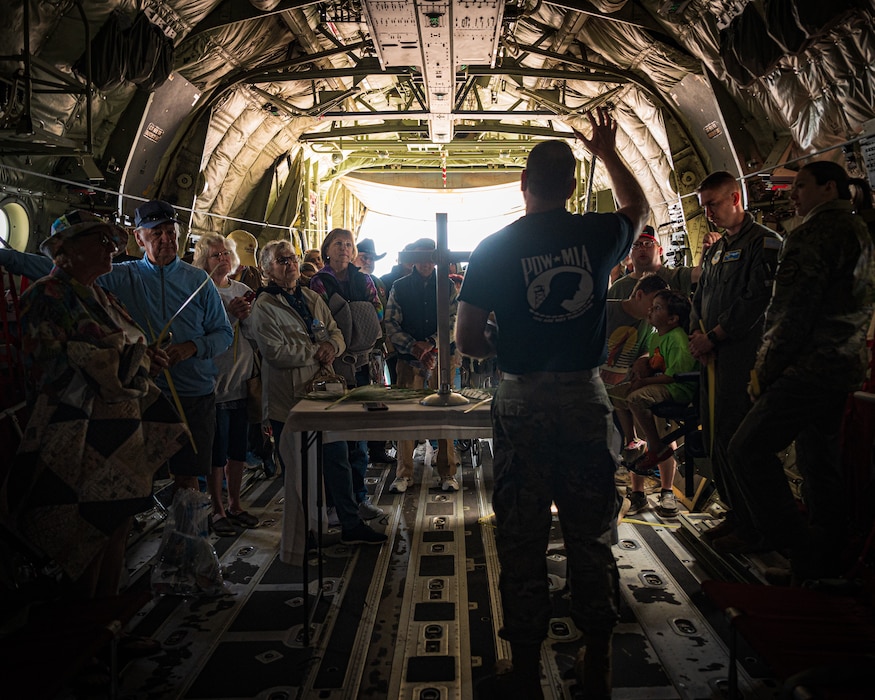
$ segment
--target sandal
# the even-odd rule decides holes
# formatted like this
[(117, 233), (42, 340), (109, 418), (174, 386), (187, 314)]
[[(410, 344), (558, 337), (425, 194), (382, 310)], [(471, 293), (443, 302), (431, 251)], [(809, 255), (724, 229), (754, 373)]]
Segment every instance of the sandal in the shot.
[(232, 522), (247, 528), (254, 528), (258, 526), (259, 522), (258, 518), (250, 514), (244, 510), (234, 514), (231, 510), (226, 510), (227, 517)]
[(213, 532), (220, 537), (231, 536), (237, 536), (237, 531), (225, 516), (217, 519), (211, 518), (210, 522)]

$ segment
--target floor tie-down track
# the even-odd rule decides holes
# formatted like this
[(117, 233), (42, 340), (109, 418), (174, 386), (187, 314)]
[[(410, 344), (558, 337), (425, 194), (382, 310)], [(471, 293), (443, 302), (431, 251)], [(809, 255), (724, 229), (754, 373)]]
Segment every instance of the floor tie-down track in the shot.
[[(388, 533), (389, 543), (381, 547), (340, 545), (338, 532), (327, 532), (322, 552), (324, 576), (320, 597), (314, 566), (307, 592), (315, 604), (310, 648), (303, 646), (301, 569), (281, 563), (277, 558), (282, 492), (277, 480), (263, 480), (245, 496), (247, 509), (262, 516), (262, 527), (215, 540), (229, 583), (229, 595), (210, 600), (161, 599), (143, 611), (136, 632), (153, 635), (165, 644), (162, 654), (130, 664), (122, 678), (123, 698), (265, 698), (459, 700), (474, 699), (476, 682), (491, 670), (497, 658), (509, 657), (507, 645), (496, 635), (501, 621), (491, 504), (492, 470), (488, 441), (478, 441), (483, 464), (472, 468), (468, 451), (460, 472), (461, 492), (440, 491), (433, 468), (417, 465), (414, 486), (404, 494), (387, 493), (395, 471), (387, 465), (371, 466), (367, 479), (375, 501), (387, 514), (371, 525)], [(651, 511), (619, 525), (616, 552), (624, 601), (614, 639), (614, 699), (724, 698), (728, 671), (725, 620), (702, 596), (699, 583), (707, 577), (678, 535), (675, 521), (662, 521)], [(556, 520), (547, 557), (555, 613), (542, 656), (544, 697), (574, 698), (570, 670), (580, 635), (570, 617), (561, 528)], [(746, 662), (738, 681), (746, 698), (770, 698), (776, 695), (767, 672), (750, 654), (739, 654)]]

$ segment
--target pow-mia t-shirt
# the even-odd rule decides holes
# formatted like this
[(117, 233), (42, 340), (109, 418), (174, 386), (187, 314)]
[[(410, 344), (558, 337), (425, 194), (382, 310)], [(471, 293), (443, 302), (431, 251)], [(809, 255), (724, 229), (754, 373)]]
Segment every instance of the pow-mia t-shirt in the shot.
[(562, 208), (548, 212), (527, 215), (482, 241), (471, 256), (459, 298), (466, 303), (495, 313), (499, 333), (497, 362), (500, 370), (518, 374), (536, 371), (577, 371), (598, 367), (605, 360), (605, 298), (610, 271), (628, 252), (634, 234), (630, 221), (622, 213), (574, 215)]

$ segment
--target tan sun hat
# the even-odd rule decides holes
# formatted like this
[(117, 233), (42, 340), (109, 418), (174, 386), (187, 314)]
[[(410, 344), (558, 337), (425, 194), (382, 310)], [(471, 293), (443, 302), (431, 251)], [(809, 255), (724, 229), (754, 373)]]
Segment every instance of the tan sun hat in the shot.
[(256, 256), (258, 245), (257, 239), (250, 233), (242, 229), (238, 229), (229, 233), (226, 238), (233, 240), (237, 246), (237, 253), (240, 260), (240, 264), (250, 267), (257, 267)]

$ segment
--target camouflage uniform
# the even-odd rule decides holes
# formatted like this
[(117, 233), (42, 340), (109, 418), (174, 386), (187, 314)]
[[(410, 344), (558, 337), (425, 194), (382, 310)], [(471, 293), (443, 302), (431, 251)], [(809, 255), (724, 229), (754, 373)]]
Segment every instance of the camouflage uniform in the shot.
[(498, 634), (510, 642), (516, 667), (519, 647), (529, 647), (528, 660), (547, 636), (551, 608), (545, 555), (552, 521), (550, 503), (556, 504), (568, 558), (572, 618), (590, 644), (605, 643), (619, 617), (619, 576), (611, 545), (612, 531), (621, 501), (614, 480), (616, 462), (609, 446), (613, 431), (610, 403), (597, 369), (605, 360), (605, 296), (610, 270), (632, 245), (633, 227), (625, 216), (613, 214), (574, 215), (561, 208), (527, 215), (482, 242), (472, 254), (459, 299), (494, 313), (498, 327), (497, 362), (503, 376), (492, 404), (494, 471), (493, 505), (496, 517), (496, 546), (501, 568), (499, 584), (505, 620)]
[(715, 384), (713, 434), (710, 425), (707, 368), (703, 366), (700, 388), (700, 413), (705, 432), (705, 444), (710, 450), (715, 485), (723, 500), (734, 511), (738, 527), (749, 533), (753, 526), (734, 476), (728, 464), (727, 453), (730, 440), (752, 405), (746, 389), (761, 338), (765, 310), (769, 302), (781, 241), (773, 231), (755, 222), (750, 214), (745, 214), (744, 221), (736, 235), (725, 235), (707, 250), (702, 263), (702, 273), (692, 304), (690, 331), (700, 330), (709, 331), (719, 324), (728, 337), (721, 342), (714, 352)]
[(536, 372), (523, 375), (504, 374), (492, 406), (495, 481), (493, 503), (496, 516), (496, 543), (502, 562), (513, 562), (513, 566), (502, 565), (499, 587), (504, 603), (504, 624), (500, 635), (511, 642), (530, 643), (542, 641), (552, 612), (547, 600), (547, 568), (545, 556), (545, 535), (551, 527), (551, 501), (557, 505), (568, 556), (569, 578), (573, 583), (572, 618), (589, 635), (612, 629), (619, 615), (619, 584), (611, 543), (612, 528), (621, 502), (614, 480), (616, 464), (607, 447), (612, 435), (611, 406), (597, 369), (566, 373)]
[[(866, 366), (866, 333), (872, 314), (872, 242), (864, 221), (853, 213), (849, 201), (835, 200), (816, 206), (783, 243), (772, 299), (766, 313), (765, 330), (754, 368), (761, 393), (731, 441), (729, 457), (760, 534), (775, 545), (793, 545), (792, 560), (794, 573), (802, 577), (838, 574), (839, 556), (846, 533), (845, 498), (839, 459), (839, 430), (847, 394), (861, 386)], [(804, 479), (802, 494), (808, 508), (808, 528), (802, 523), (780, 462), (775, 455), (796, 439), (797, 465)]]

